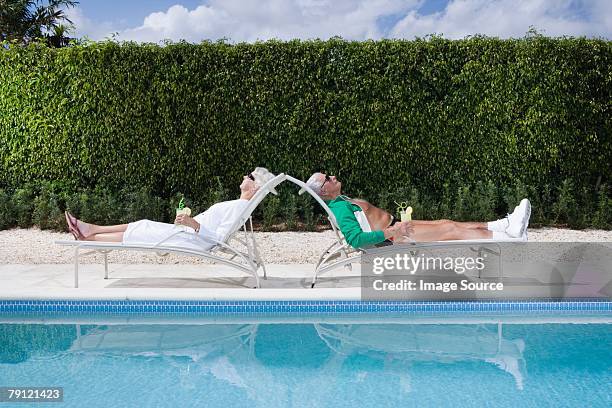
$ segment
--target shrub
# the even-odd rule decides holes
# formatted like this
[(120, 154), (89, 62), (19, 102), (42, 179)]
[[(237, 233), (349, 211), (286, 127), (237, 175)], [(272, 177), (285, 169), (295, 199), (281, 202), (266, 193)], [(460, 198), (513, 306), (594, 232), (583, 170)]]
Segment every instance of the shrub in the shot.
[(533, 187), (530, 188), (529, 198), (532, 203), (532, 211), (530, 223), (531, 226), (546, 225), (550, 220), (549, 214), (553, 203), (553, 196), (551, 186), (548, 184), (544, 184), (539, 190)]
[(285, 228), (289, 230), (295, 230), (297, 225), (297, 219), (298, 213), (297, 200), (295, 194), (289, 194), (284, 197), (283, 202), (283, 221), (285, 221)]
[(307, 231), (315, 231), (320, 218), (320, 214), (315, 214), (313, 207), (313, 200), (309, 194), (304, 194), (300, 196), (298, 201), (301, 212), (301, 217), (304, 223), (304, 229)]
[(54, 186), (50, 183), (42, 183), (38, 195), (34, 200), (32, 218), (32, 223), (42, 229), (64, 230), (67, 228), (63, 212), (60, 208), (60, 200), (59, 196), (54, 190)]
[[(141, 188), (136, 190), (125, 190), (122, 199), (122, 206), (113, 201), (111, 205), (116, 209), (122, 209), (120, 217), (123, 223), (144, 219), (148, 219), (158, 221), (164, 221), (168, 215), (168, 206), (166, 201), (159, 197), (154, 196), (147, 188)], [(188, 201), (186, 206), (192, 205)], [(105, 206), (110, 205), (106, 201)], [(108, 199), (112, 200), (110, 194)], [(173, 216), (171, 222), (175, 221)], [(176, 214), (174, 209), (174, 215)], [(192, 213), (192, 216), (196, 215)]]
[(553, 205), (553, 223), (574, 223), (578, 210), (578, 206), (574, 196), (574, 191), (575, 187), (573, 181), (569, 179), (564, 180), (559, 189), (557, 200)]
[(270, 196), (262, 203), (263, 207), (263, 226), (264, 230), (271, 230), (275, 223), (278, 215), (280, 214), (280, 201), (279, 197), (275, 196)]
[(474, 194), (469, 213), (470, 219), (476, 221), (486, 221), (495, 219), (496, 215), (497, 197), (497, 189), (494, 183), (490, 181), (486, 182), (478, 181), (474, 189)]
[(11, 199), (11, 195), (4, 189), (0, 189), (0, 230), (4, 229), (9, 228), (16, 224), (16, 216), (14, 207)]
[[(373, 204), (378, 205), (397, 216), (397, 203), (404, 202), (413, 207), (413, 218), (426, 220), (448, 218), (460, 221), (487, 221), (512, 211), (520, 199), (527, 197), (532, 201), (532, 217), (529, 225), (565, 224), (575, 228), (595, 227), (608, 229), (612, 227), (612, 200), (609, 187), (604, 183), (596, 190), (583, 187), (577, 191), (573, 180), (567, 178), (555, 192), (547, 183), (538, 188), (522, 183), (503, 189), (503, 194), (499, 195), (497, 186), (483, 182), (472, 185), (462, 185), (455, 179), (456, 190), (451, 190), (450, 183), (445, 184), (440, 196), (427, 192), (423, 192), (414, 187), (403, 186), (394, 191), (386, 191), (379, 195), (379, 201), (372, 200)], [(185, 197), (185, 204), (192, 209), (192, 217), (203, 211), (207, 207), (178, 192), (168, 199), (164, 199), (143, 188), (123, 189), (118, 194), (102, 187), (71, 192), (64, 184), (42, 182), (37, 184), (29, 183), (12, 192), (0, 188), (0, 230), (17, 225), (24, 227), (36, 225), (43, 229), (66, 230), (63, 212), (65, 208), (84, 221), (105, 225), (123, 223), (145, 218), (173, 223), (176, 209), (181, 198)], [(278, 189), (282, 199), (277, 196), (270, 196), (265, 199), (254, 214), (254, 221), (262, 221), (263, 230), (272, 230), (279, 221), (286, 222), (285, 228), (291, 230), (302, 228), (311, 231), (316, 230), (323, 211), (309, 195), (296, 196), (294, 190), (281, 185)]]
[(29, 228), (32, 224), (32, 214), (34, 207), (34, 201), (36, 194), (33, 184), (29, 183), (15, 190), (12, 199), (13, 207), (15, 211), (17, 225), (21, 228)]
[(612, 199), (609, 198), (609, 188), (606, 184), (602, 184), (597, 192), (597, 207), (592, 219), (592, 226), (595, 228), (608, 229), (612, 228)]

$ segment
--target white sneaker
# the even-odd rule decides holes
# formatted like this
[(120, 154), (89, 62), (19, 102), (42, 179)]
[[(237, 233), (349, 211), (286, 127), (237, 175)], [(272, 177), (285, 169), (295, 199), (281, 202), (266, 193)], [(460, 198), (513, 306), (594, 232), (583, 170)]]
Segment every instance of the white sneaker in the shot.
[(496, 231), (492, 231), (492, 239), (495, 241), (511, 241), (513, 238), (508, 235), (507, 233), (503, 232)]
[(499, 219), (495, 221), (487, 222), (487, 228), (489, 231), (500, 232), (505, 232), (509, 225), (508, 216), (504, 217), (506, 218)]
[(523, 199), (520, 203), (515, 209), (513, 213), (508, 216), (509, 225), (505, 232), (510, 236), (516, 238), (522, 237), (527, 228), (531, 212), (531, 205), (528, 199)]

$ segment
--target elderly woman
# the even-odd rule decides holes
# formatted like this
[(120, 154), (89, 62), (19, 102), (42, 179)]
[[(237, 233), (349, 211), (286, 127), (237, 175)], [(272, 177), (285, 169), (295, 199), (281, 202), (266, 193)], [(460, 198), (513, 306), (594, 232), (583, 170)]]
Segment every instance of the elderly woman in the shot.
[[(177, 215), (173, 224), (159, 222), (148, 220), (141, 220), (127, 224), (103, 226), (87, 223), (79, 220), (68, 212), (65, 213), (68, 226), (71, 233), (79, 240), (114, 242), (121, 242), (125, 244), (135, 244), (154, 245), (162, 241), (167, 245), (203, 249), (202, 245), (208, 241), (199, 240), (194, 234), (180, 234), (171, 236), (180, 231), (174, 223), (188, 227), (187, 231), (194, 232), (205, 240), (210, 239), (217, 241), (222, 241), (236, 221), (258, 189), (275, 176), (265, 168), (257, 167), (253, 172), (244, 176), (240, 188), (240, 199), (216, 203), (205, 211), (193, 217), (183, 214)], [(211, 242), (209, 247), (214, 246)]]

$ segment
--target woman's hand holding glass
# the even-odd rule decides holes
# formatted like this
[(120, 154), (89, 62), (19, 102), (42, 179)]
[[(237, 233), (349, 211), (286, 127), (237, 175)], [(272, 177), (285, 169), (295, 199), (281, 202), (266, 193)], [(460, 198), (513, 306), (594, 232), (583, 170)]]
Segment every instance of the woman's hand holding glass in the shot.
[(195, 229), (193, 230), (198, 230), (200, 226), (200, 224), (193, 218), (192, 217), (185, 214), (177, 214), (174, 223), (178, 225), (183, 225)]

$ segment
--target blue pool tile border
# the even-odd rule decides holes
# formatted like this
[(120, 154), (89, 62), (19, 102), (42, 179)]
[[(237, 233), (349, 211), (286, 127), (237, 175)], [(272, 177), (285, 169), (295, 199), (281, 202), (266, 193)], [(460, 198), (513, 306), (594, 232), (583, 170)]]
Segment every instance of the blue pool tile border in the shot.
[(369, 314), (390, 313), (407, 314), (448, 313), (458, 313), (462, 314), (483, 313), (534, 314), (547, 313), (581, 313), (612, 314), (612, 300), (598, 300), (578, 299), (574, 300), (553, 301), (548, 300), (484, 301), (269, 301), (218, 301), (140, 300), (0, 300), (0, 313), (6, 314), (19, 313), (62, 313), (79, 314), (83, 313), (110, 314), (189, 314), (224, 315), (285, 314), (289, 315), (320, 314)]

